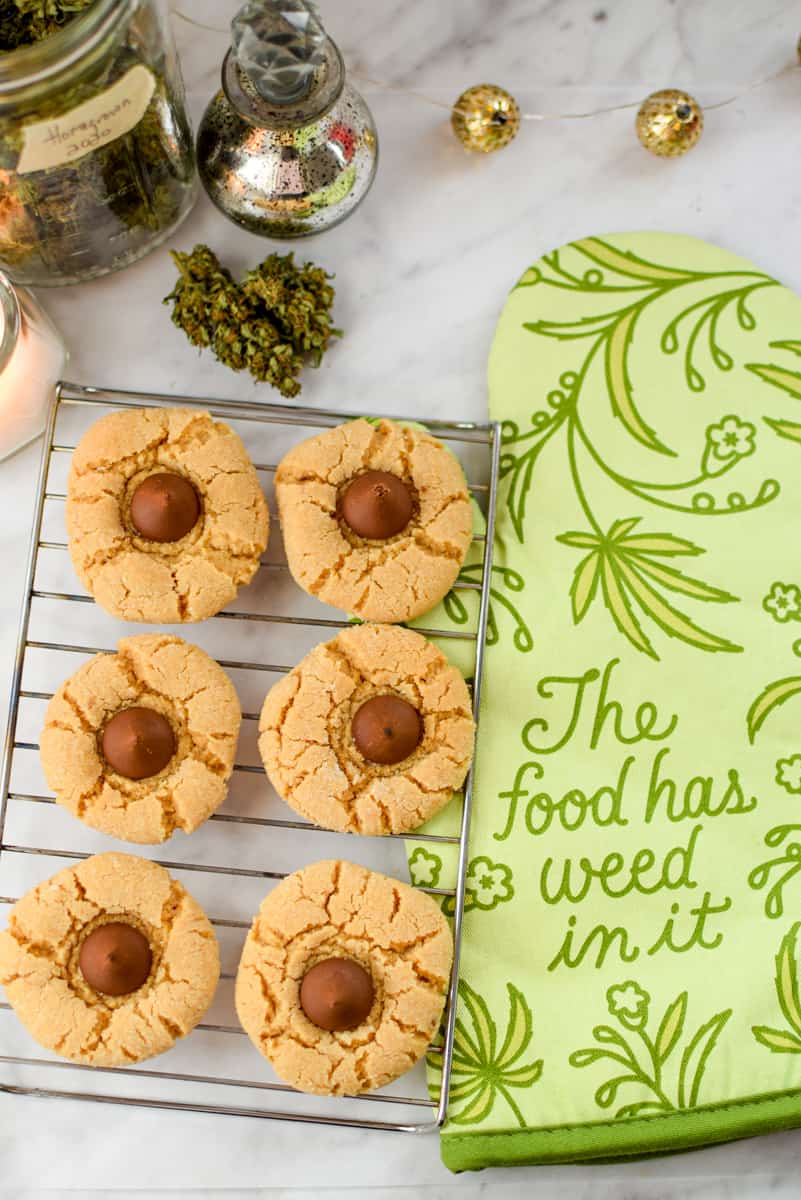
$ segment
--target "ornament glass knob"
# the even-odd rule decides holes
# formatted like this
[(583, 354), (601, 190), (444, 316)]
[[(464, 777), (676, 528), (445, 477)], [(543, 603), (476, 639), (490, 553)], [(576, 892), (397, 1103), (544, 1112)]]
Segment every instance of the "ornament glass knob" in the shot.
[(284, 104), (297, 100), (308, 94), (314, 79), (315, 70), (324, 62), (326, 36), (315, 4), (308, 0), (280, 0), (274, 3), (266, 3), (262, 0), (250, 0), (238, 12), (232, 22), (232, 45), (236, 59), (260, 95), (273, 103)]

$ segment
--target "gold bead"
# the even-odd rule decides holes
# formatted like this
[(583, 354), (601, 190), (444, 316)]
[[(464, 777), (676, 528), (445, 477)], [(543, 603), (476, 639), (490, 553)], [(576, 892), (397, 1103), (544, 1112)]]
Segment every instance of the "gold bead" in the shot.
[(481, 83), (464, 91), (454, 105), (451, 114), (451, 123), (454, 132), (467, 151), (489, 153), (505, 147), (517, 134), (520, 124), (520, 111), (517, 102), (507, 91), (495, 85)]
[(637, 135), (642, 145), (650, 152), (658, 156), (681, 156), (695, 145), (703, 131), (703, 112), (697, 102), (685, 92), (674, 89), (665, 89), (653, 93), (647, 97), (639, 109), (636, 120)]

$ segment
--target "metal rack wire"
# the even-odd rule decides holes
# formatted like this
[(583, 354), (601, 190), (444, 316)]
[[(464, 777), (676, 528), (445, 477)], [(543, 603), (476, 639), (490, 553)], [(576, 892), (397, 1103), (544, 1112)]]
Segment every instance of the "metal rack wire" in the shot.
[[(219, 998), (193, 1034), (146, 1068), (94, 1068), (69, 1063), (33, 1049), (7, 1004), (0, 1001), (0, 1092), (199, 1112), (411, 1132), (433, 1131), (445, 1121), (452, 1060), (473, 779), (471, 769), (454, 832), (363, 838), (329, 832), (286, 815), (289, 811), (272, 795), (255, 751), (235, 765), (229, 801), (186, 843), (187, 853), (162, 856), (160, 847), (136, 849), (187, 881), (210, 914), (221, 944), (223, 964)], [(323, 856), (368, 859), (366, 864), (395, 874), (404, 867), (403, 842), (430, 842), (455, 856), (454, 886), (424, 888), (433, 894), (454, 897), (454, 962), (442, 1028), (442, 1080), (439, 1097), (428, 1095), (422, 1066), (384, 1090), (359, 1097), (322, 1099), (301, 1094), (274, 1078), (237, 1023), (230, 995), (240, 948), (265, 887), (307, 862)], [(88, 595), (78, 590), (69, 566), (63, 519), (64, 483), (72, 450), (82, 431), (103, 411), (135, 407), (179, 405), (204, 409), (229, 422), (245, 441), (270, 501), (277, 458), (296, 440), (361, 414), (248, 402), (128, 392), (61, 383), (54, 398), (45, 433), (0, 777), (0, 907), (11, 905), (27, 889), (67, 863), (119, 844), (87, 829), (57, 806), (40, 779), (35, 735), (52, 692), (83, 657), (113, 649), (120, 633), (142, 631), (108, 619)], [(324, 631), (343, 628), (344, 616), (303, 595), (291, 583), (274, 520), (268, 554), (240, 602), (201, 625), (175, 629), (202, 645), (233, 675), (242, 699), (245, 755), (254, 738), (266, 676), (284, 673)], [(489, 612), (492, 544), (500, 449), (499, 425), (428, 420), (427, 427), (459, 454), (486, 520), (482, 557), (482, 582), (458, 582), (454, 589), (473, 594), (475, 623), (471, 629), (420, 629), (430, 636), (467, 644), (472, 650), (473, 713), (478, 720)], [(251, 652), (263, 644), (283, 650), (283, 662), (262, 661)], [(246, 1099), (269, 1093), (270, 1107)], [(300, 639), (300, 649), (287, 655), (287, 641)], [(232, 645), (242, 656), (225, 656)], [(63, 1077), (71, 1087), (53, 1086)], [(322, 842), (327, 854), (314, 853)]]

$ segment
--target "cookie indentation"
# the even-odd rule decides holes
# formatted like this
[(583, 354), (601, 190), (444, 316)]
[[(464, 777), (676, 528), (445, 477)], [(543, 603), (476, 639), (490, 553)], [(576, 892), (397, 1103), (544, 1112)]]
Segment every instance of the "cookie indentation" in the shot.
[[(451, 968), (453, 947), (447, 922), (431, 897), (393, 879), (348, 862), (323, 861), (289, 875), (263, 901), (244, 946), (237, 977), (235, 998), (238, 1016), (250, 1038), (284, 1081), (303, 1091), (321, 1094), (360, 1094), (383, 1086), (412, 1067), (423, 1055), (440, 1021)], [(346, 992), (353, 1026), (329, 1028), (323, 1023)], [(309, 980), (327, 979), (332, 991), (308, 1001)], [(347, 982), (330, 977), (341, 969), (348, 971)], [(368, 976), (373, 1000), (367, 1009), (368, 992), (364, 976)]]
[(458, 576), (472, 537), (472, 508), (461, 464), (440, 441), (422, 430), (383, 419), (376, 422), (360, 419), (330, 429), (295, 446), (280, 462), (274, 481), (289, 569), (300, 586), (325, 602), (370, 621), (403, 622), (426, 613), (448, 592)]
[[(262, 709), (259, 727), (259, 750), (270, 779), (280, 796), (297, 812), (324, 828), (370, 835), (408, 832), (419, 827), (443, 807), (462, 786), (472, 758), (474, 734), (470, 697), (463, 677), (431, 642), (413, 630), (396, 626), (367, 624), (348, 627), (330, 642), (318, 645), (268, 693)], [(376, 720), (390, 707), (393, 720)]]

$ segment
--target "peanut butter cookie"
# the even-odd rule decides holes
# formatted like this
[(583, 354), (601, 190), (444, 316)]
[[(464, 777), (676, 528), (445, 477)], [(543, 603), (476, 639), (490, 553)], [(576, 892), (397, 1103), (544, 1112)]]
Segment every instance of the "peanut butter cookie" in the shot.
[(235, 998), (240, 1022), (260, 1052), (269, 1060), (279, 1077), (301, 1091), (319, 1094), (360, 1094), (383, 1086), (411, 1068), (422, 1057), (437, 1028), (443, 1009), (453, 955), (452, 938), (445, 918), (430, 897), (388, 877), (347, 862), (322, 861), (289, 875), (264, 900), (246, 941), (237, 976)]
[(455, 582), (472, 538), (472, 511), (466, 482), (459, 462), (440, 441), (419, 429), (384, 419), (374, 422), (359, 418), (301, 442), (285, 455), (276, 472), (276, 494), (289, 568), (298, 585), (325, 602), (371, 621), (400, 622), (420, 616), (441, 600)]
[(56, 692), (48, 706), (39, 745), (44, 774), (59, 803), (91, 827), (126, 841), (153, 844), (165, 841), (177, 829), (190, 834), (218, 808), (225, 796), (233, 765), (241, 717), (237, 693), (223, 669), (201, 649), (171, 634), (145, 634), (121, 639), (115, 654), (100, 654), (83, 664)]
[(91, 427), (74, 451), (69, 479), (66, 516), (70, 553), (75, 570), (85, 587), (106, 610), (123, 620), (163, 624), (200, 621), (220, 611), (255, 574), (268, 540), (268, 512), (256, 473), (239, 437), (225, 424), (214, 420), (207, 412), (177, 408), (150, 408), (110, 413)]
[(268, 774), (279, 795), (299, 813), (325, 828), (364, 834), (402, 833), (415, 829), (442, 808), (463, 783), (472, 758), (474, 729), (469, 692), (462, 676), (432, 643), (415, 631), (397, 626), (367, 624), (348, 627), (330, 642), (318, 645), (268, 692), (259, 720), (259, 749)]
[(211, 1004), (219, 976), (219, 954), (214, 930), (199, 905), (163, 868), (142, 858), (107, 852), (63, 870), (25, 895), (11, 910), (8, 929), (0, 933), (0, 984), (20, 1020), (39, 1044), (71, 1061), (98, 1066), (127, 1066), (163, 1052), (193, 1029)]

